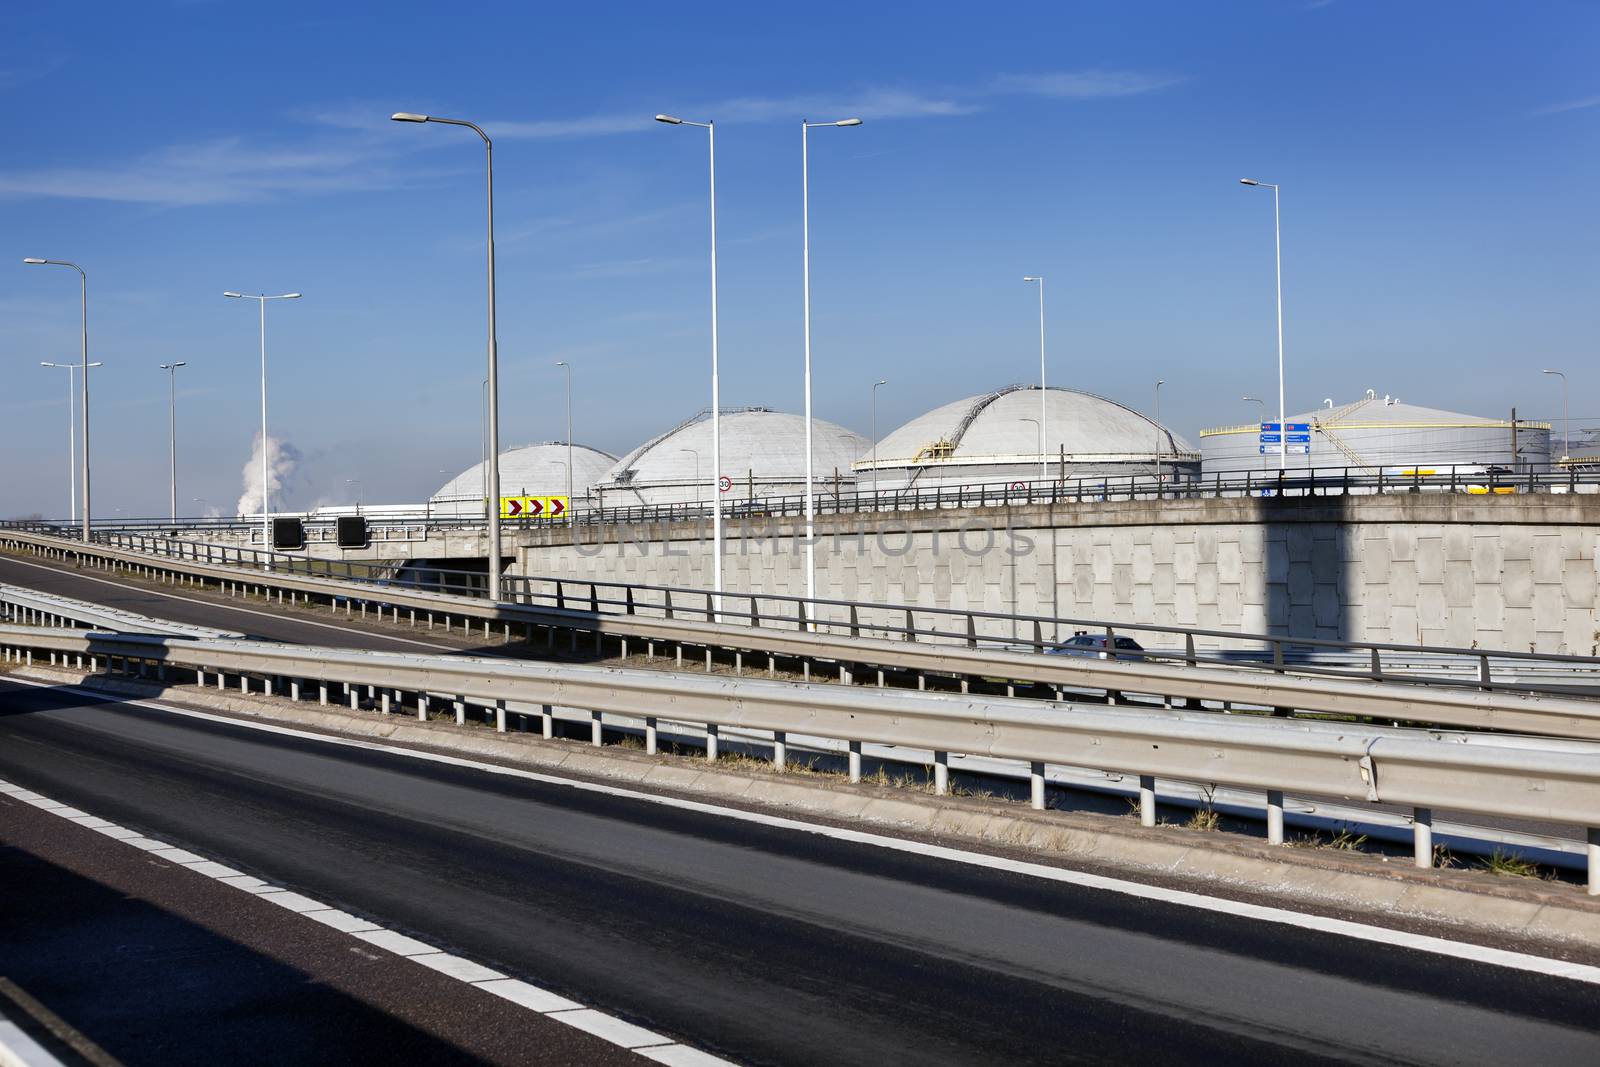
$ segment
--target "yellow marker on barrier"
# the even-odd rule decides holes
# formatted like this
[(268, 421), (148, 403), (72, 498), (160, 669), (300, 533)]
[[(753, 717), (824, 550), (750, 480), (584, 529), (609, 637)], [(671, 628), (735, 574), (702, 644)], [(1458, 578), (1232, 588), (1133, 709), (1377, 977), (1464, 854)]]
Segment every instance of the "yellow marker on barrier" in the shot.
[(506, 496), (500, 498), (500, 516), (505, 519), (550, 519), (565, 516), (570, 499), (565, 496)]

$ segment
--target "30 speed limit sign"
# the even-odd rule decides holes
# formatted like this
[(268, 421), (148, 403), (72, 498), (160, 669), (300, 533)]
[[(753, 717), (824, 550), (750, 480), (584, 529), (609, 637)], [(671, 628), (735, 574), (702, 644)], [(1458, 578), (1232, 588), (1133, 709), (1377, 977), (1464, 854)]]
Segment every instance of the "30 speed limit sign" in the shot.
[(730, 491), (732, 486), (732, 481), (730, 477), (726, 476), (719, 477), (718, 485), (719, 491), (725, 493)]

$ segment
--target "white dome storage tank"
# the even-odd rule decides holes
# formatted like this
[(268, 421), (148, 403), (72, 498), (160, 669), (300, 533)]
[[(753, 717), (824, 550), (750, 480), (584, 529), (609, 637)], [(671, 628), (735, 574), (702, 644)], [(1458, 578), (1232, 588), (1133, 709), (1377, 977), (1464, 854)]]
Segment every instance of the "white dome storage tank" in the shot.
[[(500, 453), (499, 466), (502, 495), (567, 496), (569, 448), (567, 442), (545, 442), (511, 448)], [(438, 490), (429, 500), (430, 512), (440, 516), (482, 517), (486, 476), (481, 461), (457, 475)], [(591, 498), (592, 486), (615, 461), (615, 457), (596, 449), (574, 444), (571, 449), (573, 507), (580, 508)]]
[[(1045, 389), (1042, 404), (1040, 387), (1017, 385), (956, 401), (923, 414), (886, 435), (853, 464), (861, 491), (872, 492), (874, 471), (880, 491), (953, 485), (970, 485), (1111, 476), (1155, 476), (1158, 462), (1164, 481), (1186, 480), (1197, 475), (1200, 456), (1193, 446), (1166, 427), (1128, 407), (1090, 393), (1057, 387)], [(1044, 452), (1040, 454), (1040, 415), (1044, 415)]]
[[(1407, 476), (1413, 470), (1480, 472), (1491, 467), (1523, 473), (1549, 471), (1551, 462), (1550, 423), (1519, 419), (1498, 419), (1418, 406), (1368, 390), (1363, 398), (1341, 405), (1328, 402), (1318, 410), (1286, 417), (1290, 424), (1305, 424), (1310, 441), (1286, 456), (1288, 470), (1320, 469), (1331, 473), (1347, 469), (1351, 474)], [(1259, 424), (1249, 423), (1202, 430), (1199, 436), (1206, 475), (1243, 471), (1277, 471), (1280, 462), (1277, 443), (1261, 445)]]
[[(669, 503), (709, 503), (714, 492), (711, 413), (705, 411), (640, 446), (616, 462), (595, 485), (606, 508)], [(758, 408), (722, 411), (720, 421), (722, 471), (730, 486), (720, 497), (724, 501), (802, 494), (805, 486), (804, 416)], [(850, 490), (856, 482), (850, 466), (871, 443), (865, 437), (831, 423), (813, 418), (813, 474), (818, 491)]]

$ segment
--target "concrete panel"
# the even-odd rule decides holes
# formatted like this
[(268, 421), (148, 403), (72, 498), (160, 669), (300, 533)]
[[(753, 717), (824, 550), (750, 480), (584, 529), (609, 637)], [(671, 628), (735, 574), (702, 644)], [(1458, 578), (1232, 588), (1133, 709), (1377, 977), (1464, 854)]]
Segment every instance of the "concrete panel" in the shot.
[(1483, 533), (1474, 535), (1472, 559), (1474, 581), (1478, 584), (1491, 584), (1500, 582), (1505, 557), (1500, 538), (1492, 534)]
[(1420, 633), (1417, 609), (1411, 605), (1394, 605), (1390, 614), (1390, 641), (1401, 643), (1419, 643)]
[(1501, 583), (1502, 595), (1507, 608), (1524, 608), (1531, 607), (1534, 586), (1532, 562), (1525, 558), (1519, 559), (1507, 559), (1504, 564)]
[(1472, 531), (1470, 527), (1462, 526), (1444, 526), (1442, 533), (1442, 545), (1446, 561), (1470, 561), (1472, 557)]
[(1595, 599), (1596, 585), (1596, 568), (1592, 563), (1581, 560), (1568, 560), (1563, 569), (1562, 588), (1565, 608), (1578, 609), (1592, 613), (1596, 607)]
[(1441, 537), (1419, 537), (1416, 543), (1415, 568), (1418, 583), (1425, 586), (1442, 584), (1444, 572), (1445, 558), (1442, 535)]
[(1414, 560), (1415, 556), (1416, 534), (1413, 528), (1402, 526), (1393, 526), (1388, 530), (1391, 559), (1398, 561), (1403, 560), (1407, 561)]
[(1504, 612), (1504, 622), (1500, 645), (1508, 650), (1525, 651), (1536, 648), (1536, 631), (1532, 607), (1511, 607), (1507, 606)]
[(1473, 579), (1471, 560), (1462, 560), (1450, 559), (1445, 565), (1442, 588), (1444, 593), (1445, 605), (1450, 608), (1470, 608), (1473, 603)]
[(1565, 561), (1562, 538), (1559, 533), (1538, 533), (1533, 538), (1532, 558), (1534, 582), (1538, 584), (1558, 584), (1562, 581)]
[(1239, 583), (1243, 572), (1243, 561), (1241, 547), (1237, 539), (1224, 539), (1217, 545), (1217, 565), (1219, 581), (1223, 583)]

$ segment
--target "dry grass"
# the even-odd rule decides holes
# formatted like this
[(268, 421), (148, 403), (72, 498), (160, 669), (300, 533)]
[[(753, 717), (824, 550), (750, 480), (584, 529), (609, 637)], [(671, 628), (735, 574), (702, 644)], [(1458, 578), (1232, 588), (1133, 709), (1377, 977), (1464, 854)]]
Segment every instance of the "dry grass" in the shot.
[(1202, 801), (1185, 825), (1190, 829), (1208, 832), (1213, 832), (1219, 830), (1220, 818), (1214, 807), (1214, 799), (1217, 786), (1213, 783), (1202, 788)]
[(1507, 852), (1497, 847), (1489, 857), (1481, 858), (1477, 861), (1479, 867), (1493, 874), (1520, 877), (1537, 877), (1541, 874), (1538, 865), (1514, 852)]

